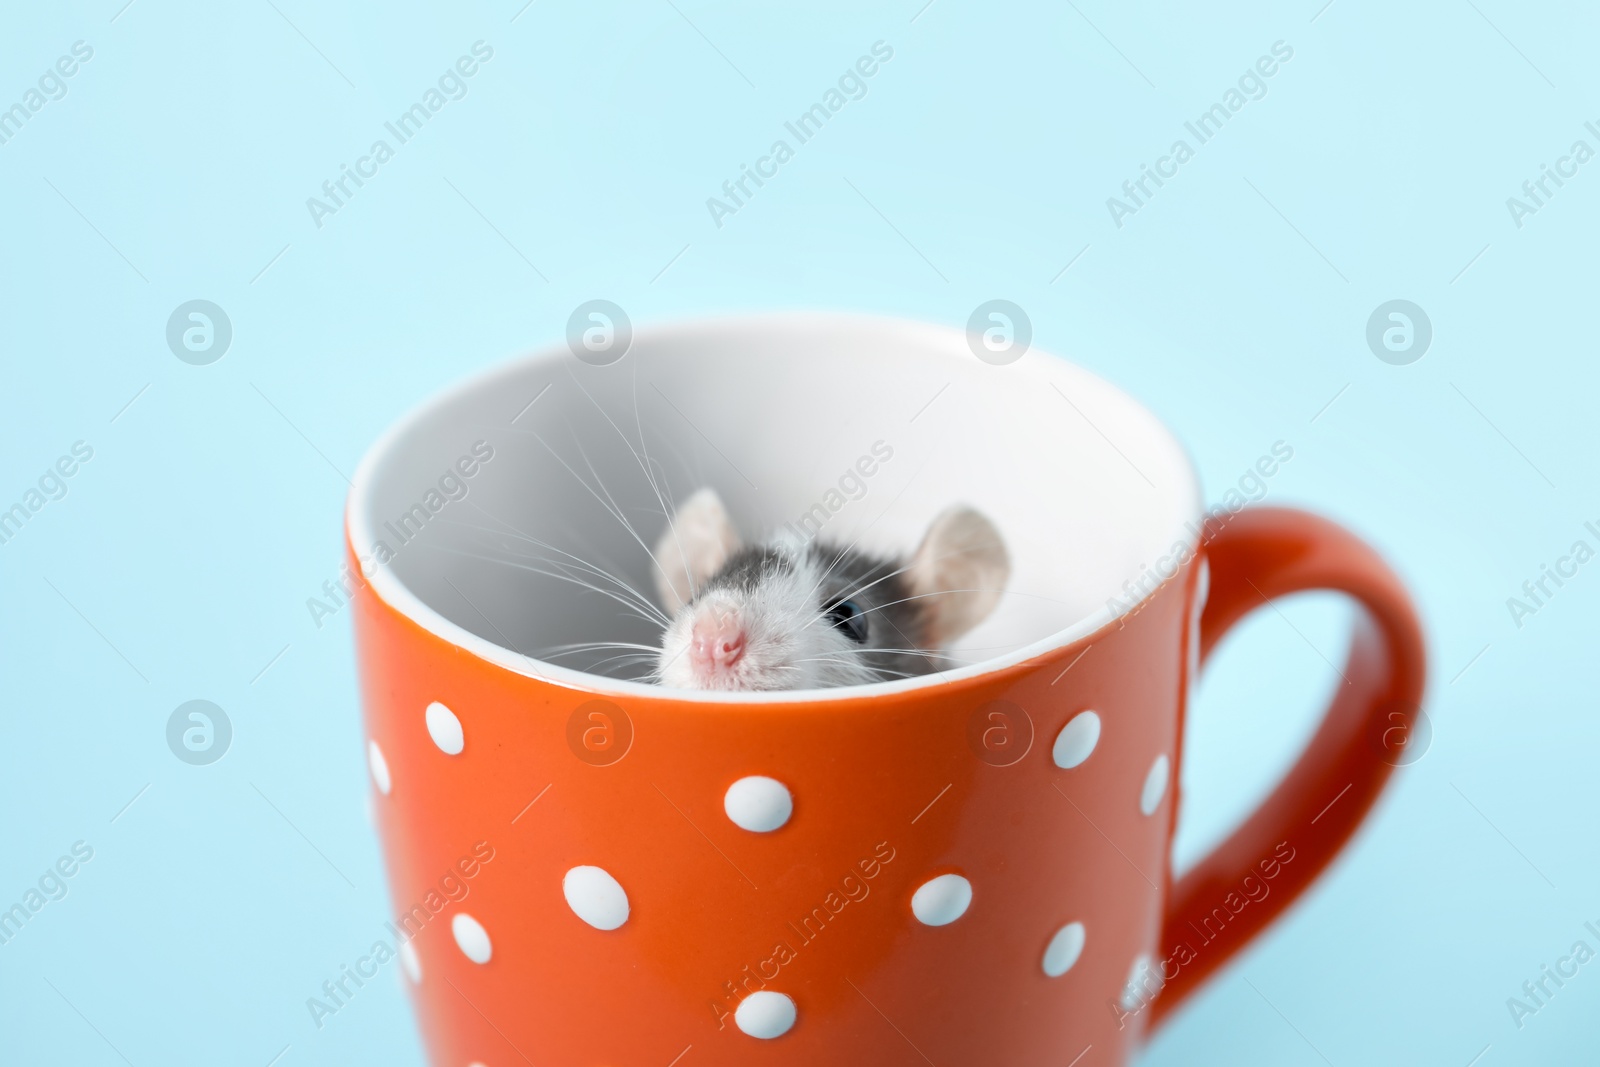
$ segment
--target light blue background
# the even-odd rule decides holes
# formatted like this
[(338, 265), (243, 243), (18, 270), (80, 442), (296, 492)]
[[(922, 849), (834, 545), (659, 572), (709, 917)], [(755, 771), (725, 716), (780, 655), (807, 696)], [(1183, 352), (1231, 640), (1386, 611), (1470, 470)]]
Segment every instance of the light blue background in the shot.
[[(95, 856), (0, 954), (0, 1061), (23, 1064), (420, 1064), (422, 1055), (399, 981), (380, 979), (317, 1031), (304, 1001), (376, 938), (388, 907), (366, 796), (347, 612), (315, 629), (304, 603), (338, 567), (345, 474), (399, 414), (473, 371), (558, 338), (579, 301), (612, 298), (639, 323), (743, 309), (846, 308), (961, 325), (978, 302), (1004, 296), (1030, 314), (1038, 346), (1081, 362), (1147, 402), (1189, 443), (1213, 500), (1279, 438), (1296, 449), (1267, 496), (1330, 513), (1375, 543), (1414, 589), (1430, 630), (1432, 750), (1399, 775), (1366, 831), (1322, 884), (1150, 1044), (1144, 1065), (1590, 1063), (1600, 1034), (1600, 963), (1591, 963), (1519, 1031), (1504, 1002), (1600, 920), (1595, 636), (1600, 564), (1590, 564), (1519, 630), (1504, 602), (1598, 520), (1593, 313), (1600, 163), (1591, 163), (1519, 230), (1504, 203), (1598, 119), (1593, 53), (1600, 16), (1579, 3), (1321, 1), (1203, 5), (897, 3), (507, 2), (341, 8), (284, 0), (211, 5), (107, 2), (8, 6), (0, 39), (0, 106), (9, 105), (80, 38), (95, 56), (0, 152), (0, 506), (10, 505), (79, 438), (95, 456), (0, 553), (0, 903), (9, 904), (79, 838)], [(1193, 718), (1180, 855), (1192, 855), (1258, 798), (1302, 739), (1342, 651), (1343, 608), (1312, 599), (1258, 614), (1224, 649)], [(881, 38), (895, 57), (742, 211), (716, 228), (704, 203)], [(316, 228), (304, 204), (480, 38), (495, 57), (345, 208)], [(1104, 203), (1280, 39), (1295, 50), (1267, 87), (1119, 230)], [(224, 760), (200, 769), (174, 760), (163, 739), (168, 714), (194, 697), (223, 705), (236, 733)], [(1380, 363), (1363, 340), (1367, 315), (1392, 297), (1418, 302), (1436, 330), (1431, 350), (1409, 367)], [(168, 314), (194, 297), (226, 308), (235, 339), (220, 363), (190, 367), (165, 347)]]

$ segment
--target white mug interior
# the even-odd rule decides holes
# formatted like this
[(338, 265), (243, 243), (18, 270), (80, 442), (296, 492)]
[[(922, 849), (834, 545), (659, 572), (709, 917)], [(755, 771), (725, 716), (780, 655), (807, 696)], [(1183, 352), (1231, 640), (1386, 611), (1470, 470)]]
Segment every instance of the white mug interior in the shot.
[[(677, 323), (638, 330), (624, 352), (577, 355), (564, 344), (493, 369), (429, 401), (390, 429), (360, 464), (346, 510), (347, 533), (375, 594), (428, 631), (505, 668), (601, 693), (660, 693), (636, 678), (645, 659), (604, 661), (628, 650), (573, 650), (586, 641), (657, 645), (660, 627), (627, 606), (619, 582), (654, 603), (649, 553), (673, 505), (704, 485), (717, 489), (748, 542), (788, 526), (811, 536), (893, 555), (910, 554), (934, 516), (953, 503), (971, 504), (995, 521), (1012, 556), (1012, 577), (996, 611), (949, 650), (960, 666), (940, 674), (874, 684), (870, 689), (907, 690), (1019, 662), (1087, 635), (1136, 607), (1195, 545), (1202, 504), (1192, 463), (1165, 425), (1129, 396), (1081, 368), (1035, 349), (1005, 366), (979, 360), (962, 330), (871, 317), (791, 313)], [(767, 702), (862, 694), (851, 689), (692, 695), (698, 699)]]

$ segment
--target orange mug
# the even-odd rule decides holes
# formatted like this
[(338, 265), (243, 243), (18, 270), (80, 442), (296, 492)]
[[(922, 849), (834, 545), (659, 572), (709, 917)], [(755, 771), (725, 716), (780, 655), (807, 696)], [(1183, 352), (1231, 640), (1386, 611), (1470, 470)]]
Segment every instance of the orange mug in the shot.
[[(569, 343), (492, 371), (427, 404), (391, 430), (363, 461), (346, 512), (348, 568), (376, 811), (396, 916), (392, 929), (432, 1062), (440, 1067), (599, 1065), (1109, 1065), (1126, 1063), (1145, 1033), (1287, 907), (1332, 861), (1379, 797), (1423, 692), (1424, 642), (1407, 593), (1374, 552), (1337, 525), (1295, 510), (1204, 506), (1188, 456), (1154, 415), (1087, 371), (1034, 350), (995, 360), (963, 331), (877, 319), (795, 313), (632, 330), (615, 305), (600, 305)], [(949, 651), (955, 665), (927, 676), (815, 691), (704, 693), (654, 687), (581, 647), (620, 640), (648, 662), (651, 630), (635, 600), (671, 502), (713, 484), (746, 530), (771, 530), (808, 517), (820, 538), (906, 550), (931, 516), (958, 500), (978, 506), (1006, 536), (1013, 568), (1001, 610)], [(1186, 702), (1201, 661), (1236, 620), (1275, 597), (1313, 588), (1344, 592), (1361, 608), (1339, 690), (1308, 748), (1265, 804), (1181, 879), (1170, 870)]]

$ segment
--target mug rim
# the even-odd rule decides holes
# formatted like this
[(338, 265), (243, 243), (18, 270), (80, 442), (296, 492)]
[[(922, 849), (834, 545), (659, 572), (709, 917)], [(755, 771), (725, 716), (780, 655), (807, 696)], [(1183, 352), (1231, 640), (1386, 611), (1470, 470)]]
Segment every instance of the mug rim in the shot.
[[(1073, 645), (1137, 613), (1184, 573), (1184, 564), (1145, 593), (1114, 611), (1109, 602), (1072, 624), (1003, 654), (945, 671), (901, 679), (846, 686), (792, 690), (730, 691), (680, 689), (593, 674), (536, 659), (482, 637), (443, 616), (403, 582), (390, 565), (379, 563), (370, 577), (356, 568), (375, 596), (393, 611), (449, 645), (514, 674), (595, 696), (720, 704), (798, 705), (894, 696), (994, 675)], [(377, 536), (372, 504), (374, 487), (400, 442), (441, 408), (523, 373), (528, 367), (573, 358), (565, 343), (551, 343), (481, 370), (418, 403), (383, 431), (367, 450), (354, 473), (344, 515), (346, 550), (359, 561), (358, 545), (373, 543)], [(783, 311), (690, 317), (634, 327), (632, 346), (657, 339), (756, 330), (778, 332), (798, 324), (843, 329), (868, 327), (965, 341), (967, 332), (956, 327), (888, 316), (840, 312)], [(1193, 456), (1164, 421), (1132, 395), (1079, 364), (1034, 346), (1043, 360), (1015, 363), (1008, 373), (1028, 375), (1044, 386), (1048, 367), (1060, 363), (1097, 382), (1121, 402), (1149, 418), (1179, 460), (1185, 484), (1173, 491), (1187, 496), (1182, 543), (1197, 557), (1204, 512)]]

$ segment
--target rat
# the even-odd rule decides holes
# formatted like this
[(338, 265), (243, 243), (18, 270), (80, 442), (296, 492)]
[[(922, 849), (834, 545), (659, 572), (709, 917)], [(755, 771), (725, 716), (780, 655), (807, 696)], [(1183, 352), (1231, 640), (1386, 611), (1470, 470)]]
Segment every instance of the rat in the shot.
[(789, 529), (764, 542), (744, 544), (719, 496), (703, 487), (679, 505), (656, 545), (654, 575), (661, 602), (672, 619), (664, 632), (655, 675), (660, 684), (674, 688), (733, 691), (803, 689), (863, 684), (931, 673), (949, 664), (940, 650), (987, 618), (998, 602), (1010, 573), (1010, 557), (996, 527), (983, 515), (967, 505), (952, 506), (933, 519), (918, 548), (907, 558), (894, 558), (804, 537)]

